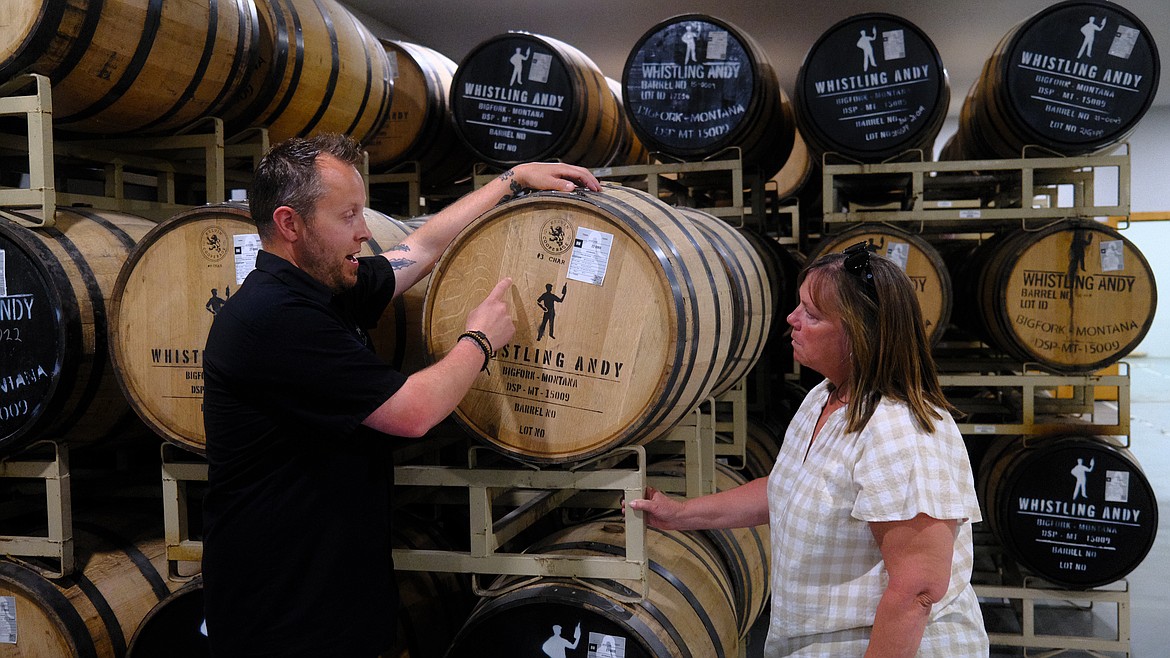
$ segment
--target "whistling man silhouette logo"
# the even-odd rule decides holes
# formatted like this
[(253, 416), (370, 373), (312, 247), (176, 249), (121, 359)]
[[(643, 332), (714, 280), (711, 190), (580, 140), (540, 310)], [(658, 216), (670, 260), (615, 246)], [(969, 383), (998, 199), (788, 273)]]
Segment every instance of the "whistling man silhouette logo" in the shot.
[(684, 58), (684, 65), (690, 62), (697, 62), (696, 43), (698, 35), (694, 30), (692, 26), (688, 24), (685, 29), (685, 33), (679, 38), (685, 43), (686, 47)]
[(1079, 495), (1084, 498), (1088, 498), (1087, 491), (1087, 474), (1095, 468), (1095, 458), (1090, 458), (1090, 465), (1086, 467), (1083, 463), (1083, 459), (1078, 458), (1076, 466), (1071, 469), (1070, 474), (1075, 478), (1076, 482), (1073, 494), (1073, 500), (1075, 501)]
[(565, 649), (575, 649), (579, 642), (581, 635), (581, 630), (580, 623), (578, 623), (575, 630), (573, 642), (570, 644), (567, 639), (561, 636), (561, 625), (553, 625), (552, 630), (552, 634), (543, 644), (541, 648), (544, 653), (551, 658), (566, 658)]
[(512, 65), (513, 69), (509, 84), (510, 86), (522, 83), (523, 63), (529, 59), (531, 55), (531, 48), (529, 48), (526, 54), (522, 55), (520, 47), (516, 47), (515, 53), (510, 57), (509, 61)]
[(205, 309), (213, 315), (217, 315), (219, 311), (226, 302), (226, 298), (230, 298), (230, 287), (225, 287), (225, 297), (218, 297), (218, 289), (214, 288), (211, 289), (211, 296), (205, 305)]
[(541, 308), (544, 313), (538, 332), (537, 341), (541, 340), (547, 325), (549, 337), (555, 340), (555, 304), (563, 302), (567, 292), (567, 284), (562, 286), (562, 292), (560, 297), (556, 296), (552, 291), (554, 285), (550, 283), (545, 285), (547, 291), (537, 299), (537, 306)]
[(863, 70), (867, 72), (871, 65), (877, 67), (872, 43), (877, 37), (876, 25), (872, 29), (872, 35), (867, 35), (863, 28), (860, 32), (860, 36), (855, 45), (862, 50), (863, 56)]
[(1096, 33), (1104, 29), (1107, 20), (1104, 16), (1100, 25), (1096, 24), (1093, 17), (1089, 17), (1088, 22), (1081, 27), (1080, 30), (1084, 37), (1076, 58), (1079, 59), (1084, 56), (1092, 57), (1092, 48), (1095, 38)]

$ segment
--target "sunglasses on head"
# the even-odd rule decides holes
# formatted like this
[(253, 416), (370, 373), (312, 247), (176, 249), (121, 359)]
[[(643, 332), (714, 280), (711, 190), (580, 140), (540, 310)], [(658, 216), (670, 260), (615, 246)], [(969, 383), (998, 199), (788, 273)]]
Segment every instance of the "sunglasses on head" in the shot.
[(856, 277), (863, 283), (866, 294), (876, 303), (878, 301), (876, 285), (870, 262), (871, 251), (868, 241), (861, 241), (847, 248), (843, 252), (846, 257), (843, 264), (845, 271)]

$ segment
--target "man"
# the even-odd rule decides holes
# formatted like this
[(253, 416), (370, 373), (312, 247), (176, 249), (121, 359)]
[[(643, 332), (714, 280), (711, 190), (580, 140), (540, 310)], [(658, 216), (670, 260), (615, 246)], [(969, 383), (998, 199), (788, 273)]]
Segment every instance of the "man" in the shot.
[(527, 164), (517, 166), (438, 213), (390, 251), (375, 257), (356, 257), (370, 234), (364, 220), (365, 188), (358, 170), (361, 149), (346, 136), (326, 135), (306, 140), (294, 139), (274, 147), (257, 165), (249, 201), (261, 242), (255, 269), (219, 311), (209, 334), (205, 355), (205, 422), (210, 472), (205, 504), (204, 587), (207, 629), (212, 656), (374, 656), (394, 644), (397, 598), (390, 559), (389, 500), (392, 487), (391, 437), (420, 437), (453, 411), (485, 364), (492, 346), (505, 344), (515, 332), (504, 295), (512, 280), (505, 278), (467, 318), (467, 332), (441, 361), (406, 378), (373, 355), (366, 334), (390, 301), (424, 277), (456, 234), (478, 215), (526, 188), (572, 190), (579, 184), (598, 191), (598, 182), (586, 169), (562, 164)]
[(542, 321), (538, 330), (537, 341), (541, 340), (547, 325), (549, 336), (555, 340), (555, 304), (563, 302), (567, 292), (567, 285), (562, 285), (562, 293), (560, 297), (556, 296), (552, 291), (552, 284), (546, 284), (546, 292), (539, 297), (537, 301), (537, 305), (543, 312)]

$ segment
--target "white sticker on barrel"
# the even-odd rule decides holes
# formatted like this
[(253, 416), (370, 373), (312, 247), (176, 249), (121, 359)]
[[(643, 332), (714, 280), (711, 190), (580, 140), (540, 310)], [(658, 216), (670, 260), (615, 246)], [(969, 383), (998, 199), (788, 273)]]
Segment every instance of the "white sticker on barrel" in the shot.
[(900, 29), (883, 32), (883, 55), (885, 60), (888, 61), (905, 58), (906, 52), (904, 34), (903, 30)]
[(1130, 473), (1127, 471), (1116, 471), (1106, 470), (1105, 500), (1108, 502), (1128, 502), (1129, 496), (1129, 485)]
[(726, 59), (729, 33), (726, 31), (712, 31), (709, 35), (707, 44), (706, 57), (708, 61), (721, 61)]
[(626, 654), (626, 638), (617, 636), (613, 636), (590, 631), (588, 641), (588, 649), (587, 658), (625, 658)]
[(1117, 27), (1117, 31), (1111, 44), (1108, 54), (1112, 56), (1124, 59), (1128, 59), (1131, 55), (1136, 43), (1141, 35), (1140, 31), (1131, 27), (1122, 25)]
[(552, 55), (543, 53), (533, 53), (532, 60), (529, 70), (528, 80), (540, 83), (547, 83), (549, 79), (549, 74), (551, 69)]
[(0, 643), (7, 644), (16, 644), (17, 640), (16, 603), (14, 596), (0, 596)]
[(1101, 241), (1100, 246), (1101, 270), (1104, 272), (1124, 270), (1124, 244), (1122, 240), (1113, 240), (1109, 241)]
[(603, 284), (607, 269), (614, 236), (610, 233), (579, 227), (576, 232), (574, 243), (567, 274), (568, 279), (600, 286)]
[(8, 296), (7, 290), (6, 273), (6, 266), (5, 251), (0, 249), (0, 297), (4, 297)]
[(237, 286), (242, 284), (247, 275), (255, 268), (257, 254), (261, 247), (258, 234), (238, 234), (233, 236), (236, 279)]
[(890, 241), (887, 244), (885, 257), (899, 267), (905, 273), (909, 255), (909, 243)]

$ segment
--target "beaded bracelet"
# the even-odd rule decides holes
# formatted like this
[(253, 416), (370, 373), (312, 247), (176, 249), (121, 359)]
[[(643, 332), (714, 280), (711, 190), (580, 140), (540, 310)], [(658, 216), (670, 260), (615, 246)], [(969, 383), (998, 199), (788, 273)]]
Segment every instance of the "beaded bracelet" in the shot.
[(470, 338), (480, 347), (484, 354), (484, 362), (481, 371), (491, 373), (487, 370), (489, 361), (495, 354), (490, 342), (485, 333), (478, 330), (469, 330), (464, 332), (459, 336), (459, 340), (466, 338)]

